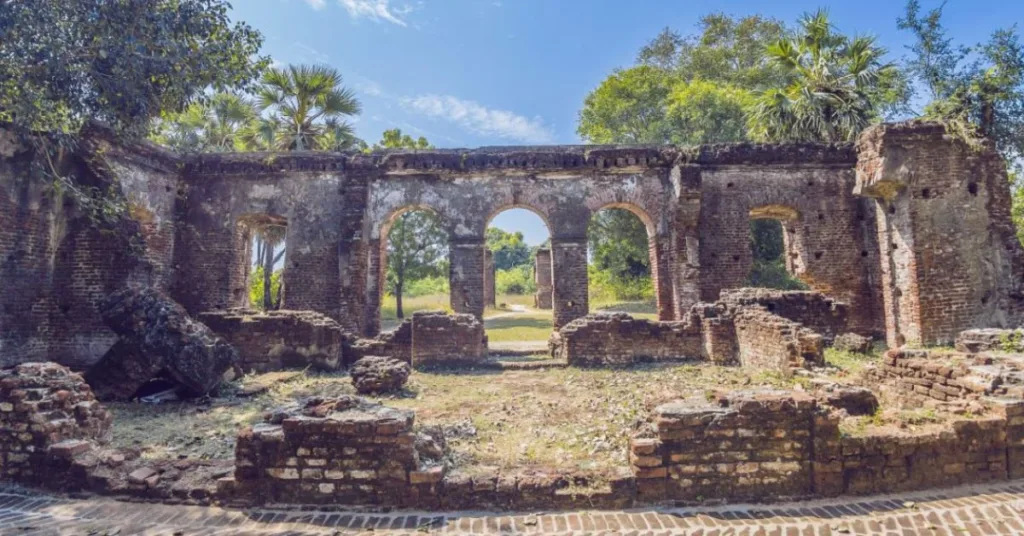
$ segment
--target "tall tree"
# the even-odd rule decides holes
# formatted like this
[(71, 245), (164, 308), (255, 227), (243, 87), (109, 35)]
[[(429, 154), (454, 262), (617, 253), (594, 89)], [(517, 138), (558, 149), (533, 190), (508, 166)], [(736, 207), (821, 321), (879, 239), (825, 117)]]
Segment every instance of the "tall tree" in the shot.
[(396, 218), (387, 234), (387, 264), (386, 279), (390, 292), (396, 299), (396, 314), (399, 319), (404, 318), (403, 295), (408, 282), (426, 277), (439, 275), (447, 255), (447, 234), (438, 218), (432, 213), (420, 210), (411, 210), (403, 213)]
[(675, 81), (671, 74), (660, 68), (642, 65), (623, 70), (616, 70), (586, 97), (583, 108), (579, 113), (577, 133), (586, 140), (592, 143), (663, 143), (669, 140), (670, 130), (666, 117), (666, 100)]
[(256, 56), (262, 41), (260, 34), (243, 23), (231, 23), (228, 13), (230, 5), (224, 0), (21, 0), (0, 2), (0, 119), (27, 130), (75, 133), (87, 119), (104, 121), (118, 131), (139, 136), (147, 134), (150, 120), (164, 112), (180, 111), (194, 101), (203, 99), (205, 90), (243, 88), (257, 77), (266, 62)]
[(519, 232), (511, 233), (496, 227), (488, 227), (486, 231), (486, 245), (492, 253), (496, 270), (508, 270), (517, 266), (529, 265), (531, 257), (530, 247), (525, 243), (523, 234)]
[(342, 77), (336, 69), (321, 65), (292, 65), (285, 68), (271, 68), (264, 74), (257, 96), (257, 103), (260, 109), (269, 113), (272, 118), (268, 124), (275, 128), (272, 147), (278, 150), (316, 150), (318, 140), (330, 129), (346, 129), (351, 134), (351, 128), (343, 121), (345, 117), (359, 114), (362, 107), (352, 91), (342, 86)]
[(286, 227), (281, 225), (267, 224), (254, 226), (253, 233), (256, 239), (256, 263), (262, 269), (254, 272), (262, 275), (263, 301), (261, 305), (264, 310), (272, 310), (280, 306), (280, 295), (274, 296), (272, 290), (272, 281), (275, 266), (282, 260), (285, 254), (285, 248), (277, 249), (284, 244), (286, 233)]
[(151, 138), (158, 142), (183, 152), (227, 152), (239, 150), (243, 147), (244, 132), (257, 117), (257, 113), (253, 104), (247, 97), (231, 93), (217, 93), (207, 101), (194, 103), (180, 113), (165, 114), (157, 123)]
[(769, 61), (785, 70), (789, 83), (784, 87), (772, 87), (761, 92), (749, 110), (750, 133), (753, 138), (774, 141), (804, 140), (830, 142), (853, 140), (867, 125), (881, 118), (887, 107), (898, 105), (906, 100), (906, 85), (896, 66), (882, 61), (885, 51), (870, 37), (849, 37), (836, 32), (825, 9), (802, 17), (797, 31), (792, 37), (772, 43), (767, 50)]
[(906, 61), (907, 69), (919, 86), (926, 90), (930, 99), (923, 111), (923, 116), (945, 122), (948, 129), (972, 142), (980, 135), (992, 139), (1009, 164), (1020, 170), (1020, 159), (1024, 157), (1024, 48), (1015, 27), (995, 31), (987, 42), (970, 47), (953, 44), (942, 25), (942, 5), (922, 15), (918, 0), (908, 0), (904, 15), (898, 22), (900, 28), (911, 32), (915, 40), (908, 48), (912, 54)]

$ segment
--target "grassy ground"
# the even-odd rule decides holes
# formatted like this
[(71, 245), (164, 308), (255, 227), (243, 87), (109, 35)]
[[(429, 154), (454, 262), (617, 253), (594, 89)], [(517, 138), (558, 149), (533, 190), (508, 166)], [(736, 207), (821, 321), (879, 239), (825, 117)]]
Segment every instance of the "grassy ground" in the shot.
[[(496, 298), (497, 307), (489, 307), (485, 312), (485, 327), (490, 341), (498, 342), (519, 341), (546, 341), (552, 332), (553, 320), (551, 310), (538, 310), (533, 308), (534, 299), (532, 295), (501, 295)], [(590, 308), (595, 312), (626, 312), (638, 318), (656, 320), (657, 316), (654, 304), (643, 302), (597, 303)], [(450, 310), (449, 295), (439, 294), (403, 299), (403, 307), (406, 317), (419, 310)], [(383, 331), (397, 327), (401, 321), (397, 318), (395, 300), (393, 296), (385, 296), (381, 306), (381, 324)]]
[[(599, 477), (626, 465), (628, 435), (658, 403), (680, 397), (687, 397), (720, 387), (784, 386), (790, 384), (779, 376), (705, 364), (647, 365), (629, 370), (562, 369), (526, 371), (415, 372), (402, 396), (381, 400), (391, 406), (415, 409), (418, 425), (444, 425), (476, 430), (475, 434), (451, 441), (459, 470), (470, 472), (486, 467), (576, 471)], [(139, 448), (147, 458), (175, 457), (232, 459), (234, 438), (240, 428), (260, 421), (264, 411), (311, 395), (328, 396), (354, 392), (347, 374), (298, 374), (288, 379), (285, 373), (270, 373), (286, 379), (273, 385), (268, 392), (246, 399), (227, 397), (214, 399), (209, 407), (186, 402), (155, 406), (120, 403), (108, 404), (115, 417), (113, 440), (116, 446)], [(245, 381), (267, 378), (265, 374)]]

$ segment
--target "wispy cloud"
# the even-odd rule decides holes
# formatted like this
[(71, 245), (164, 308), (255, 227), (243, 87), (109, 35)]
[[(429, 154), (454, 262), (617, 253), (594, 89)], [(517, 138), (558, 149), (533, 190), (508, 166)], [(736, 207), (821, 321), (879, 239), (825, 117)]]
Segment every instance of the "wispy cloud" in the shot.
[(398, 7), (393, 7), (389, 6), (390, 0), (338, 0), (341, 6), (344, 7), (351, 17), (355, 19), (364, 18), (377, 22), (386, 21), (403, 27), (407, 26), (407, 22), (400, 17), (405, 16), (414, 9), (409, 5), (405, 5)]
[(314, 9), (317, 10), (323, 9), (326, 5), (326, 0), (305, 0), (306, 3)]
[(458, 125), (476, 134), (491, 136), (528, 143), (549, 143), (554, 139), (554, 135), (539, 117), (528, 118), (510, 111), (488, 108), (474, 101), (460, 99), (454, 96), (429, 94), (401, 99), (402, 105), (408, 109), (435, 119), (442, 119)]

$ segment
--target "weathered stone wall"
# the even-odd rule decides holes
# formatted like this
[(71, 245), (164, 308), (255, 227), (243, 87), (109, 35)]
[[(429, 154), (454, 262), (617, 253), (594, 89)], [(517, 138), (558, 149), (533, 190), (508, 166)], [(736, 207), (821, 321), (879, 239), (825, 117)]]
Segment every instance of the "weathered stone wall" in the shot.
[(700, 359), (702, 351), (700, 326), (686, 321), (661, 322), (634, 318), (626, 313), (590, 315), (572, 322), (560, 329), (553, 355), (577, 366), (622, 366), (644, 362), (691, 359)]
[(631, 461), (637, 480), (638, 498), (646, 502), (669, 500), (697, 501), (703, 498), (722, 497), (738, 500), (759, 500), (810, 495), (812, 490), (813, 456), (812, 426), (817, 407), (814, 399), (805, 394), (782, 392), (747, 392), (737, 391), (717, 400), (716, 404), (699, 400), (666, 404), (654, 409), (655, 438), (633, 438), (630, 447)]
[(909, 405), (918, 405), (966, 399), (978, 399), (984, 396), (1008, 396), (1024, 400), (1024, 377), (1020, 370), (1022, 364), (1014, 357), (995, 357), (940, 351), (898, 349), (886, 352), (881, 364), (868, 366), (863, 373), (865, 381), (890, 387)]
[(840, 302), (825, 293), (793, 291), (785, 291), (757, 288), (741, 288), (723, 291), (719, 301), (731, 309), (737, 310), (746, 306), (760, 306), (764, 309), (779, 316), (807, 327), (820, 334), (830, 343), (838, 335), (850, 329), (850, 304)]
[(965, 328), (1016, 327), (1021, 309), (1021, 268), (1024, 264), (1024, 251), (1017, 240), (1009, 214), (1011, 202), (1005, 164), (1000, 155), (989, 145), (978, 151), (945, 134), (942, 125), (910, 122), (872, 127), (859, 138), (856, 193), (872, 197), (879, 243), (881, 278), (878, 284), (884, 299), (887, 339), (892, 348), (907, 343), (928, 345), (949, 343)]
[(550, 249), (543, 248), (537, 250), (535, 257), (534, 274), (536, 289), (534, 300), (535, 308), (548, 310), (552, 308), (552, 272), (551, 253)]
[(850, 304), (852, 330), (866, 334), (881, 331), (880, 306), (873, 288), (873, 271), (878, 262), (878, 251), (871, 221), (867, 216), (868, 201), (854, 195), (855, 176), (852, 170), (857, 158), (852, 146), (785, 145), (781, 146), (738, 145), (701, 147), (693, 161), (700, 164), (700, 262), (701, 300), (714, 301), (722, 290), (743, 286), (754, 264), (750, 243), (750, 221), (759, 217), (780, 220), (784, 231), (786, 262), (790, 272), (817, 291)]
[(83, 440), (101, 439), (107, 434), (112, 420), (110, 415), (96, 400), (81, 376), (56, 363), (23, 363), (10, 369), (0, 370), (0, 478), (33, 484), (49, 481), (52, 476), (45, 473), (49, 449), (62, 443)]
[(777, 500), (787, 497), (831, 496), (915, 490), (1014, 478), (1024, 472), (1022, 453), (1024, 422), (1024, 402), (989, 400), (994, 412), (992, 416), (955, 421), (944, 431), (905, 435), (840, 436), (837, 416), (818, 406), (816, 401), (805, 393), (768, 391), (736, 391), (717, 397), (717, 405), (699, 399), (660, 405), (654, 412), (655, 435), (636, 435), (630, 442), (630, 462), (637, 480), (638, 501)]
[(100, 223), (69, 193), (58, 194), (52, 187), (53, 178), (42, 174), (47, 164), (38, 161), (27, 143), (19, 142), (12, 132), (0, 128), (0, 211), (0, 278), (5, 282), (0, 297), (0, 367), (30, 361), (56, 360), (79, 369), (92, 365), (117, 339), (103, 324), (96, 311), (98, 301), (127, 282), (134, 281), (166, 289), (173, 272), (171, 259), (175, 243), (174, 210), (179, 187), (174, 155), (149, 144), (126, 145), (113, 140), (108, 133), (95, 127), (86, 132), (77, 152), (56, 163), (61, 173), (73, 176), (79, 185), (114, 191), (127, 209), (127, 218)]
[(263, 311), (236, 309), (232, 310), (201, 313), (197, 319), (225, 339), (238, 350), (238, 367), (244, 372), (265, 372), (289, 368), (303, 368), (310, 366), (319, 370), (335, 370), (345, 362), (343, 355), (346, 338), (337, 322), (327, 316), (310, 311)]
[(736, 336), (738, 361), (742, 366), (787, 372), (796, 368), (806, 368), (811, 365), (819, 365), (823, 363), (824, 338), (818, 333), (799, 323), (770, 312), (758, 306), (741, 308), (733, 315)]
[(342, 504), (397, 505), (408, 495), (412, 482), (420, 480), (418, 455), (414, 447), (415, 437), (412, 431), (414, 416), (412, 411), (389, 408), (354, 397), (344, 397), (339, 399), (315, 400), (304, 408), (283, 414), (279, 422), (259, 425), (241, 433), (237, 438), (235, 480), (224, 484), (240, 495), (247, 496), (258, 502), (305, 504)]
[(467, 365), (480, 364), (487, 356), (487, 340), (482, 322), (472, 315), (419, 311), (412, 315), (412, 365), (417, 367), (426, 366)]
[(969, 353), (990, 352), (1007, 352), (1024, 353), (1024, 329), (1012, 329), (985, 328), (961, 331), (956, 337), (955, 346), (958, 351)]
[(425, 366), (473, 365), (482, 363), (488, 355), (486, 334), (482, 322), (472, 315), (427, 311), (418, 311), (393, 330), (384, 332), (372, 339), (357, 339), (346, 353), (346, 365), (366, 356), (385, 356), (394, 358), (417, 367)]

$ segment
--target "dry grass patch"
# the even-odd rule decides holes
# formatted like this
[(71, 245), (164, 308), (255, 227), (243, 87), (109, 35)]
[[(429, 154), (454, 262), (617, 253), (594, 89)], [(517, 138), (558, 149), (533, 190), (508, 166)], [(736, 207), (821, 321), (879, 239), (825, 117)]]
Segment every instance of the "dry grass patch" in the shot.
[[(379, 399), (387, 405), (416, 410), (418, 426), (442, 425), (472, 432), (451, 441), (457, 468), (468, 473), (484, 468), (522, 469), (530, 468), (583, 473), (598, 478), (625, 466), (629, 433), (647, 418), (652, 408), (662, 402), (722, 388), (787, 387), (793, 385), (779, 375), (750, 374), (742, 369), (703, 364), (666, 364), (637, 367), (629, 370), (567, 369), (512, 371), (415, 372), (406, 391), (398, 396)], [(115, 445), (142, 449), (144, 457), (233, 458), (234, 436), (240, 428), (260, 421), (266, 410), (310, 396), (329, 396), (354, 392), (347, 374), (300, 374), (271, 385), (266, 392), (249, 398), (221, 397), (205, 405), (188, 402), (152, 406), (118, 403), (109, 405), (115, 416)], [(262, 375), (245, 378), (250, 382), (266, 380)]]

